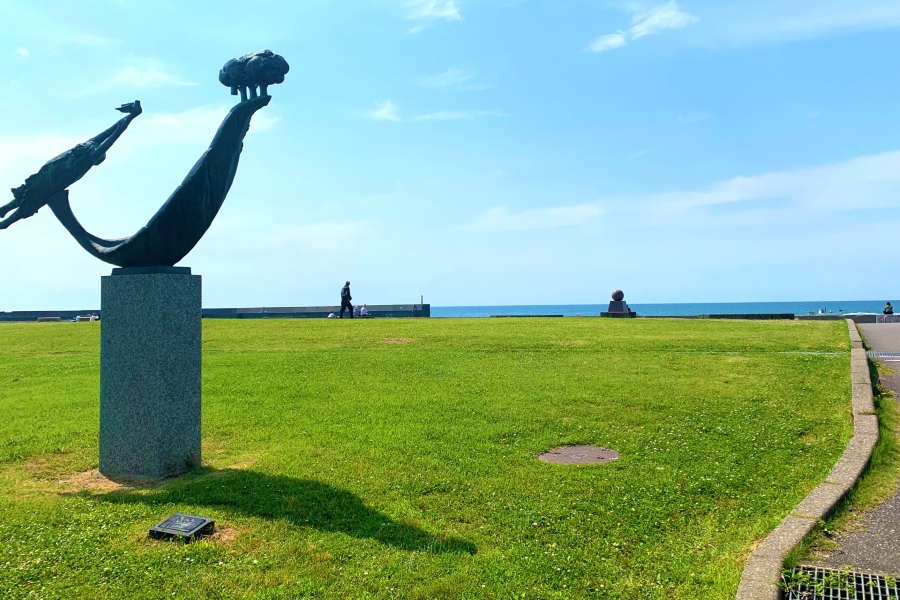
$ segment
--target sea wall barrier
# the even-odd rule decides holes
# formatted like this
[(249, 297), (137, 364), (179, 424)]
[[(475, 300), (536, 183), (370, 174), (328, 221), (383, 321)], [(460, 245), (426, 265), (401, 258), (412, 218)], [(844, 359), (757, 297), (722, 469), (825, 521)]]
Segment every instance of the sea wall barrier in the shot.
[[(340, 311), (340, 306), (317, 306), (313, 307), (267, 307), (245, 308), (202, 308), (202, 318), (249, 319), (272, 318), (326, 318), (332, 311), (337, 317)], [(0, 322), (33, 322), (58, 318), (64, 321), (70, 321), (79, 316), (85, 316), (95, 313), (102, 318), (102, 312), (96, 308), (87, 310), (23, 311), (0, 312)], [(431, 304), (398, 304), (396, 305), (366, 305), (370, 316), (382, 318), (395, 318), (430, 317)]]
[[(340, 312), (340, 306), (315, 306), (313, 307), (279, 307), (203, 309), (203, 318), (259, 319), (264, 318), (326, 318), (331, 312), (337, 317)], [(430, 317), (431, 304), (399, 304), (397, 305), (367, 305), (367, 311), (372, 317), (389, 318), (395, 318)]]
[(89, 309), (87, 310), (27, 311), (14, 311), (8, 312), (0, 311), (0, 322), (25, 322), (43, 320), (54, 320), (58, 317), (60, 320), (69, 321), (73, 320), (78, 316), (87, 316), (93, 313), (100, 315), (100, 311), (96, 309)]

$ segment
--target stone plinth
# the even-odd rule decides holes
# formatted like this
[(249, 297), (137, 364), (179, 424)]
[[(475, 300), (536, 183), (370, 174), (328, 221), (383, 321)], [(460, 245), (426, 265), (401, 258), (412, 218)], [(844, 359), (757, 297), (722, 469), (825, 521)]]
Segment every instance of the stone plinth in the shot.
[(112, 276), (101, 277), (102, 328), (101, 338), (100, 471), (105, 476), (159, 478), (177, 475), (200, 463), (201, 453), (201, 276), (190, 275), (190, 268), (131, 268), (113, 269)]
[(636, 317), (638, 314), (632, 311), (624, 300), (612, 300), (609, 304), (608, 311), (604, 312), (601, 312), (601, 317), (607, 317), (630, 318)]

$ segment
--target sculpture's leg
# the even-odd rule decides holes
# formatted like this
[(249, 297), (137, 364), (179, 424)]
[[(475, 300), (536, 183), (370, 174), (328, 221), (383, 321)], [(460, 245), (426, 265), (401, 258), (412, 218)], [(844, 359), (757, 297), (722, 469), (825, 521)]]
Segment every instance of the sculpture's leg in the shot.
[(246, 102), (247, 100), (247, 95), (246, 86), (240, 86), (240, 92), (241, 102)]
[(265, 96), (268, 95), (267, 92), (267, 85), (264, 84), (260, 86), (260, 94), (261, 96)]
[(257, 92), (257, 86), (253, 85), (249, 87), (249, 95), (250, 99), (253, 99), (258, 97)]
[(18, 221), (22, 218), (20, 211), (16, 210), (11, 216), (0, 222), (0, 230), (6, 229), (12, 224)]
[(19, 200), (15, 199), (0, 208), (0, 218), (3, 218), (9, 211), (13, 210), (19, 206)]

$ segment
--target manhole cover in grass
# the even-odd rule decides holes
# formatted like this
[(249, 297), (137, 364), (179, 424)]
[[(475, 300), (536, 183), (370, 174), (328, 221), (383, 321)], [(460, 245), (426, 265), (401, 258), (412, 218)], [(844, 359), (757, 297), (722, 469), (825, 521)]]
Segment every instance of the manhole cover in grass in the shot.
[(565, 446), (550, 450), (538, 456), (539, 460), (546, 462), (561, 464), (596, 464), (607, 463), (618, 459), (619, 455), (616, 451), (600, 447), (592, 446)]

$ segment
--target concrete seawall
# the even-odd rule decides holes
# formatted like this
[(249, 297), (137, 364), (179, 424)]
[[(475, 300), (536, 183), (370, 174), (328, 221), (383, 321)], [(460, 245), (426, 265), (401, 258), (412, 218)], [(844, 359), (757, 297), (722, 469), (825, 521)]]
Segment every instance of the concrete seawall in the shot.
[[(271, 318), (326, 318), (330, 311), (339, 314), (340, 306), (318, 306), (314, 307), (267, 307), (245, 308), (202, 308), (202, 318), (248, 319)], [(102, 312), (98, 309), (86, 309), (88, 310), (25, 311), (0, 312), (0, 322), (33, 322), (41, 318), (58, 317), (65, 321), (74, 319), (78, 315), (85, 316), (96, 312), (102, 319)], [(431, 304), (399, 304), (397, 305), (366, 305), (370, 315), (381, 318), (397, 318), (430, 317)]]

